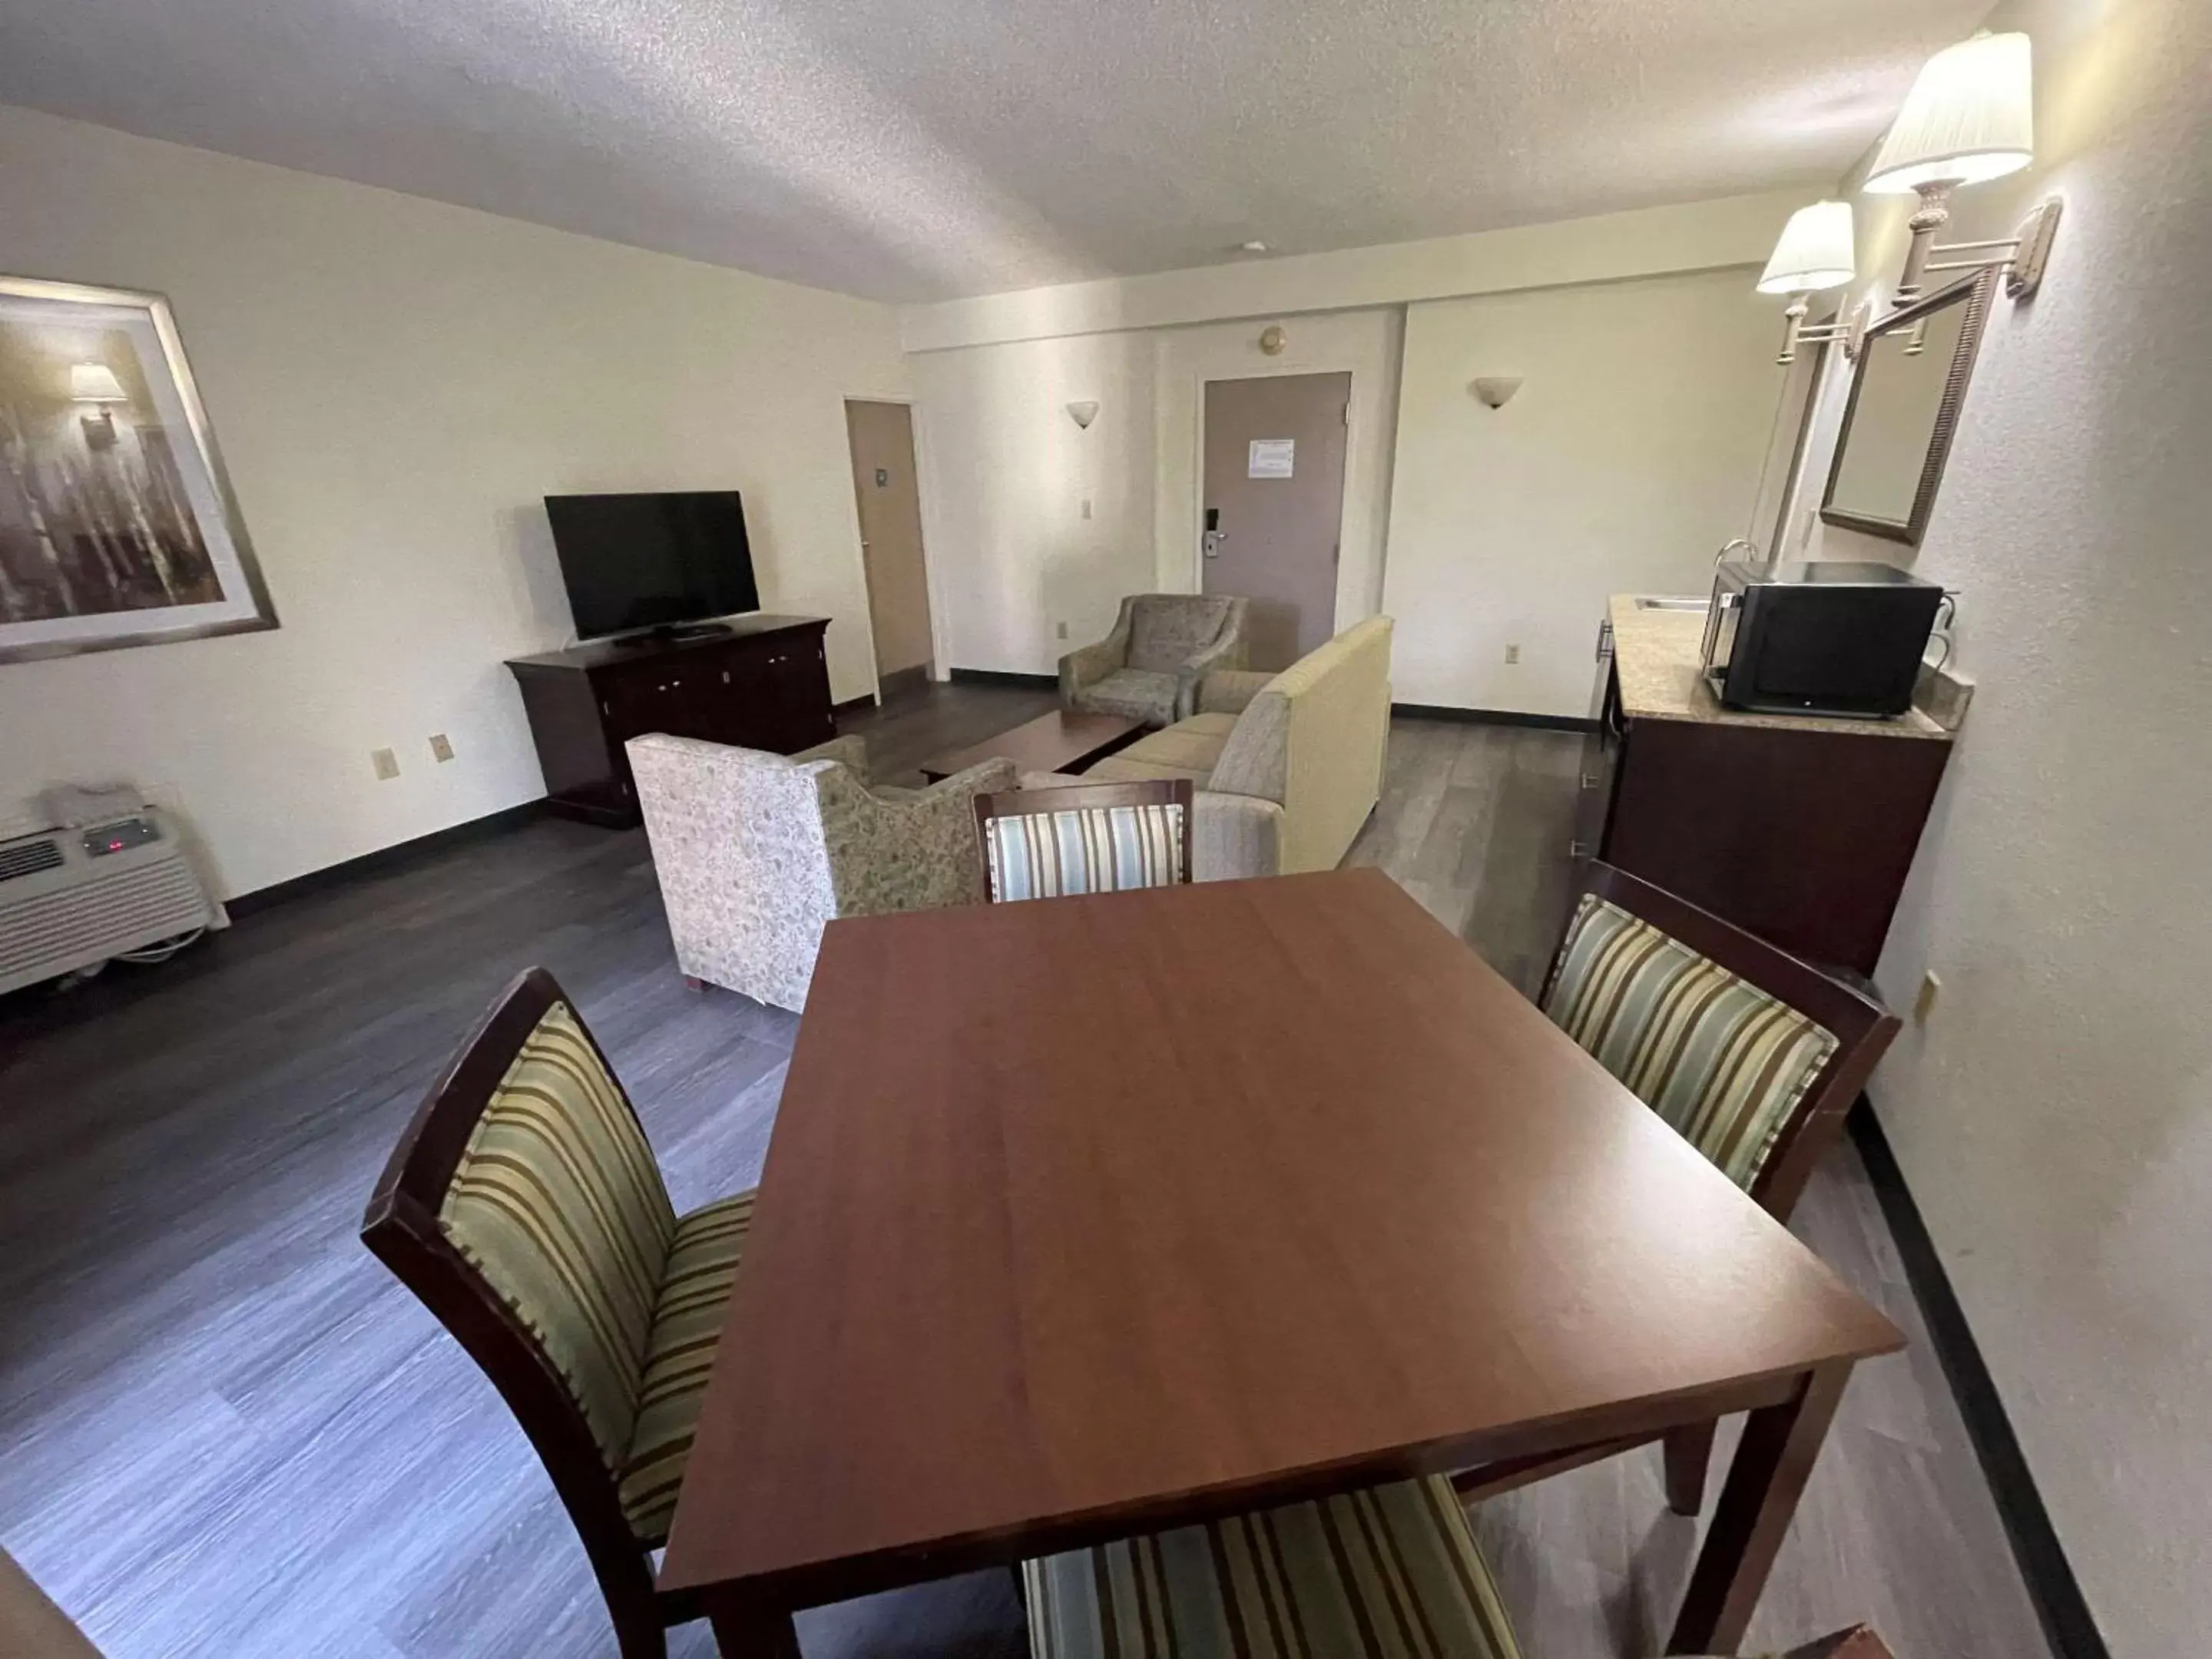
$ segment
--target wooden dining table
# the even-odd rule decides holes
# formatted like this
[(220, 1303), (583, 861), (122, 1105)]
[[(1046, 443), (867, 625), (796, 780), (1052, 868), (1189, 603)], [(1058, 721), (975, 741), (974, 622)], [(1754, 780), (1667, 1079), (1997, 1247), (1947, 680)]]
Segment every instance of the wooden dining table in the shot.
[(1669, 1653), (1732, 1651), (1741, 1638), (1854, 1363), (1902, 1346), (1900, 1333), (1381, 872), (1360, 870), (838, 921), (827, 929), (659, 1582), (703, 1607), (732, 1659), (796, 1654), (793, 1611), (872, 1591), (1422, 1473), (1455, 1470), (1750, 1413), (1668, 1642)]

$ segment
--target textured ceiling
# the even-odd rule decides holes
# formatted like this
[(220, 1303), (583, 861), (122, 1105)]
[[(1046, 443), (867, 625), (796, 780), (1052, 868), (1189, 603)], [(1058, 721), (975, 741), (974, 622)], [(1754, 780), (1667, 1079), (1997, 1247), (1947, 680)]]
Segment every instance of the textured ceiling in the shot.
[(1117, 0), (11, 0), (0, 16), (0, 100), (885, 300), (924, 300), (1220, 262), (1248, 238), (1288, 253), (1389, 242), (1833, 179), (1880, 132), (1925, 56), (1972, 30), (1988, 0), (1291, 0), (1232, 5)]

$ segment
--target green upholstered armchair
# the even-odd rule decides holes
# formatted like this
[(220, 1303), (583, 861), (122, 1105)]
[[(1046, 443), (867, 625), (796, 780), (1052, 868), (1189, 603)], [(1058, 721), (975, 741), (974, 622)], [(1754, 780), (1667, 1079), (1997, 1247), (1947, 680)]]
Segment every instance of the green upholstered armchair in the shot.
[(1061, 700), (1067, 708), (1115, 714), (1161, 727), (1195, 711), (1199, 686), (1210, 672), (1243, 668), (1247, 661), (1246, 619), (1249, 601), (1229, 596), (1154, 593), (1124, 598), (1113, 630), (1104, 640), (1069, 653), (1059, 660)]

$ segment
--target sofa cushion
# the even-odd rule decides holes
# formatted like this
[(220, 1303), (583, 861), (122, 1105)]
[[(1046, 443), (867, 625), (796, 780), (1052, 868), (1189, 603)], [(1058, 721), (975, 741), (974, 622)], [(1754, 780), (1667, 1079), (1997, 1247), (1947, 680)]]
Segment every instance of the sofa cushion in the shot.
[(619, 1493), (625, 1516), (641, 1542), (654, 1547), (665, 1540), (742, 1252), (751, 1224), (756, 1194), (749, 1189), (690, 1212), (678, 1221), (647, 1346), (633, 1440), (621, 1474)]
[(1024, 1564), (1032, 1656), (1042, 1659), (1519, 1659), (1521, 1651), (1492, 1579), (1447, 1480), (1431, 1476), (1131, 1539)]
[(1176, 676), (1171, 672), (1153, 672), (1133, 668), (1120, 670), (1084, 687), (1074, 700), (1084, 709), (1164, 725), (1174, 719), (1178, 685)]
[(1185, 778), (1203, 788), (1237, 720), (1233, 714), (1196, 714), (1142, 738), (1127, 749), (1093, 764), (1085, 775), (1097, 781), (1126, 781)]

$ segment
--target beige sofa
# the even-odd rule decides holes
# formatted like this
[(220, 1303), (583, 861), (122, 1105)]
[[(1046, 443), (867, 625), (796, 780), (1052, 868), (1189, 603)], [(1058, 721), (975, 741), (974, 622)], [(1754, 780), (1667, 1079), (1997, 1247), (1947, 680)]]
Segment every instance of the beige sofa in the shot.
[[(1195, 786), (1193, 859), (1195, 879), (1212, 880), (1332, 868), (1342, 860), (1379, 798), (1389, 719), (1391, 618), (1379, 617), (1353, 626), (1279, 674), (1223, 670), (1208, 675), (1199, 690), (1199, 711), (1093, 766), (1079, 781), (1188, 777)], [(1029, 787), (1079, 781), (1055, 776), (1024, 780)]]

